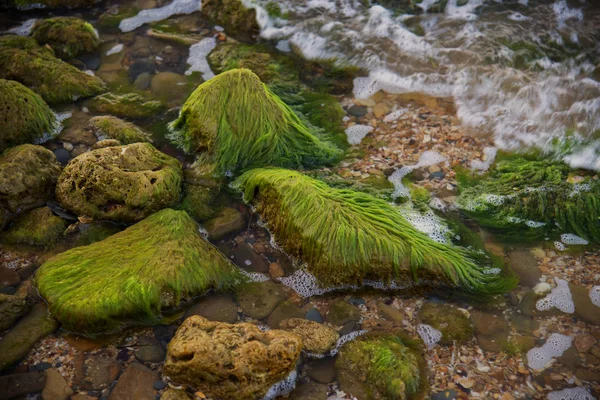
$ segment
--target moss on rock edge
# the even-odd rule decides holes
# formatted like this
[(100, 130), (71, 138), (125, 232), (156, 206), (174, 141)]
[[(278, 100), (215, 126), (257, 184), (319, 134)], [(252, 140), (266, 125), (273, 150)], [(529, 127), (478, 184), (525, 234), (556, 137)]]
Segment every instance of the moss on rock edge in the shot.
[(54, 215), (49, 207), (41, 207), (28, 212), (15, 221), (15, 222), (1, 238), (5, 243), (16, 244), (22, 244), (42, 247), (48, 249), (53, 247), (62, 237), (67, 225), (66, 221), (59, 217)]
[(129, 325), (158, 323), (161, 318), (161, 310), (177, 307), (186, 299), (203, 294), (210, 289), (227, 289), (243, 279), (232, 264), (199, 234), (197, 224), (183, 211), (165, 209), (126, 229), (102, 241), (67, 251), (48, 260), (37, 272), (35, 282), (42, 296), (47, 300), (51, 312), (62, 324), (63, 328), (86, 334), (93, 334), (114, 331)]
[(113, 116), (98, 116), (90, 119), (89, 126), (99, 140), (112, 139), (119, 141), (122, 144), (129, 144), (143, 142), (152, 142), (150, 135), (136, 125)]
[(39, 44), (43, 45), (48, 44), (60, 58), (67, 59), (73, 58), (83, 54), (92, 53), (99, 45), (101, 41), (92, 25), (81, 19), (73, 17), (56, 17), (37, 21), (34, 26), (31, 35)]

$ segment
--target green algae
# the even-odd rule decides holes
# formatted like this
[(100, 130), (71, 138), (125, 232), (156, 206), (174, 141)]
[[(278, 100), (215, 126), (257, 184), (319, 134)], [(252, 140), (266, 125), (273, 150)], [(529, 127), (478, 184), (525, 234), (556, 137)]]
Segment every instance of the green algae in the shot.
[(256, 19), (256, 11), (251, 8), (246, 8), (243, 4), (241, 0), (202, 0), (202, 13), (209, 19), (218, 25), (223, 26), (228, 34), (240, 40), (249, 41), (256, 39), (259, 35), (260, 29)]
[(341, 151), (329, 143), (322, 141), (310, 132), (293, 111), (249, 70), (235, 69), (221, 74), (199, 86), (185, 103), (177, 120), (172, 123), (173, 139), (183, 147), (185, 151), (202, 153), (202, 163), (213, 166), (215, 175), (224, 175), (257, 166), (269, 165), (296, 168), (307, 168), (331, 164), (341, 157)]
[(61, 218), (54, 215), (48, 206), (32, 210), (18, 218), (14, 223), (2, 236), (2, 241), (11, 244), (19, 244), (35, 246), (50, 249), (62, 238), (67, 225), (66, 221)]
[(419, 341), (400, 333), (370, 333), (347, 343), (341, 348), (336, 363), (337, 376), (341, 389), (359, 398), (367, 400), (410, 400), (425, 399), (428, 388), (426, 365), (422, 355), (423, 351)]
[(106, 147), (82, 154), (71, 161), (60, 175), (56, 191), (56, 196), (62, 206), (80, 215), (100, 219), (131, 222), (140, 220), (161, 209), (173, 206), (179, 201), (181, 183), (183, 175), (181, 166), (177, 160), (157, 150), (150, 143), (135, 143), (127, 146)]
[(183, 211), (165, 209), (126, 229), (102, 241), (69, 250), (52, 258), (40, 267), (35, 277), (35, 283), (40, 293), (47, 300), (51, 314), (61, 322), (63, 328), (88, 335), (113, 332), (130, 325), (158, 324), (161, 319), (162, 310), (180, 307), (184, 301), (203, 294), (211, 289), (226, 290), (243, 280), (236, 268), (211, 245), (200, 236), (196, 222)]
[(464, 176), (459, 180), (460, 193), (457, 203), (464, 212), (483, 226), (493, 228), (514, 237), (517, 232), (520, 238), (541, 238), (549, 234), (573, 233), (595, 243), (600, 240), (600, 202), (599, 197), (600, 183), (585, 172), (572, 170), (566, 165), (548, 160), (536, 161), (522, 159), (502, 160), (485, 175), (472, 177)]
[(417, 317), (420, 323), (429, 325), (443, 334), (439, 342), (443, 345), (451, 345), (455, 342), (460, 345), (466, 343), (472, 339), (474, 334), (474, 329), (467, 316), (459, 310), (447, 304), (426, 302), (419, 311)]
[(365, 193), (344, 189), (331, 188), (324, 183), (290, 170), (264, 168), (252, 170), (245, 173), (233, 184), (243, 192), (245, 201), (252, 203), (287, 253), (307, 263), (307, 269), (326, 285), (360, 284), (363, 279), (372, 279), (405, 283), (413, 281), (441, 283), (468, 293), (483, 295), (503, 293), (516, 284), (512, 278), (492, 273), (481, 263), (474, 261), (474, 252), (461, 247), (435, 242), (423, 233), (417, 230), (388, 202)]
[(184, 185), (184, 196), (179, 207), (180, 209), (184, 210), (199, 222), (205, 221), (213, 216), (215, 212), (215, 208), (211, 205), (219, 191), (218, 187), (217, 189), (204, 186), (187, 184)]
[(0, 40), (0, 78), (18, 81), (40, 95), (47, 103), (52, 104), (71, 102), (77, 99), (93, 96), (102, 92), (105, 88), (105, 84), (100, 78), (86, 74), (73, 66), (55, 57), (52, 50), (47, 47), (33, 46), (32, 39), (26, 40), (22, 38), (18, 39), (9, 35)]
[(56, 119), (53, 112), (40, 96), (21, 84), (15, 81), (0, 79), (0, 122), (2, 122), (2, 128), (0, 131), (0, 151), (8, 147), (30, 142), (34, 142), (53, 132), (56, 125)]
[(149, 100), (137, 93), (118, 94), (112, 93), (106, 93), (89, 100), (88, 105), (94, 112), (110, 114), (118, 117), (129, 118), (144, 118), (154, 116), (164, 108), (160, 102), (155, 100)]
[(83, 54), (92, 53), (99, 45), (101, 41), (92, 25), (81, 19), (73, 17), (56, 17), (37, 21), (32, 30), (31, 36), (40, 44), (43, 45), (48, 44), (60, 58), (67, 59), (73, 58)]
[(123, 120), (113, 116), (98, 116), (90, 119), (89, 126), (99, 139), (99, 140), (110, 139), (114, 139), (123, 144), (128, 144), (142, 142), (152, 142), (150, 135), (134, 124)]

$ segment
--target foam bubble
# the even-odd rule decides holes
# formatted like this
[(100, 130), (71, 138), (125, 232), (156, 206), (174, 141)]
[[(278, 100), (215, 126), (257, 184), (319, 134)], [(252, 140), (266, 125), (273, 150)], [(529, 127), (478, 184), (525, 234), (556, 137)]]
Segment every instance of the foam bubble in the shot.
[(557, 250), (562, 251), (566, 250), (566, 246), (562, 243), (558, 241), (555, 241), (554, 244)]
[(38, 19), (32, 18), (34, 19), (29, 19), (25, 21), (20, 25), (16, 27), (10, 29), (6, 32), (11, 33), (20, 36), (29, 36), (34, 25), (37, 20)]
[(124, 46), (123, 44), (116, 44), (116, 45), (106, 52), (106, 56), (108, 56), (119, 53), (123, 50)]
[(405, 109), (399, 109), (394, 111), (393, 111), (384, 117), (383, 121), (387, 123), (393, 122), (398, 120), (406, 111)]
[(552, 361), (553, 357), (560, 357), (566, 350), (570, 348), (573, 340), (570, 336), (562, 335), (563, 334), (553, 333), (542, 347), (534, 348), (527, 353), (527, 358), (529, 367), (535, 370), (541, 370), (547, 366)]
[(122, 32), (129, 32), (134, 30), (147, 23), (164, 20), (174, 15), (183, 14), (189, 14), (201, 10), (201, 0), (173, 0), (173, 2), (165, 6), (157, 8), (143, 10), (133, 17), (124, 19), (120, 22), (119, 27)]
[(498, 149), (495, 147), (485, 147), (483, 151), (484, 155), (484, 160), (473, 160), (471, 163), (471, 169), (483, 172), (488, 170), (491, 165), (494, 161), (496, 157)]
[(575, 306), (573, 300), (567, 281), (559, 278), (554, 278), (557, 286), (543, 299), (539, 300), (536, 304), (536, 308), (540, 311), (546, 311), (554, 307), (563, 312), (572, 314), (575, 310)]
[(451, 242), (450, 238), (452, 234), (452, 230), (448, 227), (446, 223), (431, 210), (424, 213), (418, 211), (409, 203), (408, 205), (398, 208), (400, 213), (413, 227), (429, 236), (433, 240), (437, 242), (449, 244)]
[(600, 307), (600, 286), (594, 286), (590, 291), (589, 295), (590, 299), (594, 305)]
[(276, 398), (280, 396), (287, 396), (295, 389), (297, 377), (297, 372), (294, 368), (290, 373), (285, 379), (271, 386), (263, 398), (263, 400), (271, 400)]
[(199, 42), (191, 46), (189, 50), (189, 55), (186, 62), (191, 66), (185, 71), (185, 75), (190, 75), (194, 72), (200, 72), (204, 81), (211, 79), (215, 76), (210, 67), (207, 58), (211, 51), (217, 46), (217, 42), (215, 38), (204, 38)]
[(421, 154), (418, 163), (412, 166), (404, 166), (396, 171), (387, 179), (394, 185), (395, 189), (393, 195), (394, 198), (401, 197), (408, 197), (410, 193), (408, 188), (403, 185), (402, 180), (403, 178), (415, 169), (427, 167), (447, 161), (447, 158), (439, 153), (434, 151), (426, 151)]
[(562, 234), (561, 237), (561, 242), (568, 245), (587, 245), (590, 243), (585, 239), (580, 237), (573, 234), (567, 233), (569, 234)]
[(569, 388), (558, 391), (555, 391), (548, 393), (547, 398), (549, 400), (596, 400), (596, 398), (591, 395), (588, 390), (582, 387), (577, 387), (573, 388)]
[(417, 327), (417, 332), (426, 345), (427, 345), (428, 349), (432, 349), (441, 339), (442, 333), (431, 326), (426, 324), (419, 324)]
[(375, 128), (367, 125), (363, 125), (357, 124), (358, 125), (353, 125), (347, 128), (345, 132), (346, 132), (347, 138), (349, 144), (354, 145), (360, 144), (363, 138)]
[(334, 356), (338, 353), (340, 348), (346, 343), (355, 339), (369, 332), (366, 330), (359, 330), (341, 336), (336, 343), (335, 347), (329, 352), (329, 356)]
[(282, 52), (291, 52), (291, 50), (290, 45), (288, 40), (279, 40), (276, 46), (277, 50), (281, 51)]

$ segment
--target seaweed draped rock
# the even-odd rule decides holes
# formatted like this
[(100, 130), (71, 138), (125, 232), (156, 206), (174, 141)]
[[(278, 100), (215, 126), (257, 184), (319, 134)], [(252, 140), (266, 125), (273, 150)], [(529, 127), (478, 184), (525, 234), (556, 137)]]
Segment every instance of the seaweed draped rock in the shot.
[(89, 127), (99, 140), (114, 139), (123, 144), (128, 144), (140, 142), (152, 142), (150, 135), (136, 125), (113, 116), (98, 116), (90, 119), (89, 123)]
[(184, 105), (177, 120), (171, 124), (174, 139), (181, 144), (186, 151), (203, 153), (200, 160), (208, 165), (212, 165), (213, 173), (223, 175), (255, 166), (279, 166), (291, 168), (303, 168), (331, 164), (341, 156), (341, 151), (328, 142), (322, 141), (311, 133), (292, 110), (284, 103), (251, 71), (242, 68), (225, 72), (202, 84), (194, 91)]
[(0, 155), (0, 229), (4, 226), (9, 217), (17, 214), (36, 206), (43, 204), (52, 197), (61, 168), (54, 154), (49, 150), (41, 146), (25, 144), (4, 150)]
[(541, 237), (551, 232), (575, 234), (593, 242), (600, 242), (600, 182), (592, 178), (592, 174), (573, 171), (566, 165), (550, 161), (533, 161), (522, 159), (501, 161), (484, 176), (459, 180), (460, 195), (457, 201), (460, 208), (468, 215), (478, 221), (481, 225), (502, 230), (513, 236), (517, 230), (527, 237)]
[(81, 216), (118, 221), (137, 221), (163, 208), (171, 207), (179, 201), (180, 187), (183, 175), (181, 166), (177, 160), (157, 150), (150, 143), (136, 143), (130, 145), (101, 148), (81, 155), (70, 161), (61, 174), (57, 185), (56, 196), (62, 206)]
[(402, 334), (377, 332), (368, 334), (342, 345), (336, 363), (336, 372), (341, 390), (360, 399), (369, 400), (419, 400), (427, 398), (428, 382), (426, 365), (422, 355), (423, 351), (418, 340), (410, 338)]
[(34, 39), (27, 37), (22, 37), (10, 35), (0, 37), (0, 78), (18, 81), (40, 95), (44, 100), (50, 104), (71, 102), (79, 98), (89, 97), (101, 93), (105, 88), (105, 84), (100, 78), (90, 75), (55, 57), (53, 51), (47, 47), (40, 47)]
[(476, 294), (495, 294), (504, 292), (514, 285), (513, 279), (501, 275), (477, 263), (470, 257), (472, 253), (465, 248), (436, 242), (415, 228), (390, 203), (365, 193), (344, 189), (332, 188), (322, 182), (295, 171), (271, 168), (251, 170), (243, 174), (234, 184), (243, 191), (245, 200), (254, 204), (256, 209), (287, 253), (307, 263), (307, 268), (322, 284), (333, 285), (361, 284), (363, 278), (405, 284), (414, 281), (430, 284), (443, 284)]
[(165, 209), (126, 229), (102, 241), (69, 250), (48, 260), (36, 273), (35, 282), (40, 293), (47, 301), (51, 312), (62, 324), (65, 329), (87, 334), (94, 334), (115, 331), (129, 325), (158, 323), (161, 318), (161, 310), (177, 307), (185, 300), (203, 294), (210, 289), (227, 289), (243, 279), (236, 268), (208, 242), (200, 236), (196, 222), (183, 211)]
[(221, 322), (211, 321), (199, 316), (192, 316), (184, 321), (169, 344), (163, 373), (174, 382), (191, 386), (212, 398), (227, 400), (261, 399), (272, 385), (284, 379), (295, 367), (302, 348), (302, 341), (296, 334), (278, 330), (269, 330), (263, 333), (255, 324), (245, 323), (230, 324)]
[(2, 127), (0, 130), (0, 151), (12, 146), (24, 143), (33, 142), (44, 137), (44, 135), (52, 132), (56, 124), (56, 119), (54, 114), (41, 97), (20, 83), (15, 81), (0, 79), (0, 124)]
[(56, 55), (62, 58), (67, 59), (73, 58), (83, 54), (92, 53), (99, 45), (101, 41), (97, 33), (91, 24), (81, 19), (73, 17), (56, 17), (37, 21), (32, 30), (32, 36), (39, 44), (43, 45), (47, 44), (55, 51)]

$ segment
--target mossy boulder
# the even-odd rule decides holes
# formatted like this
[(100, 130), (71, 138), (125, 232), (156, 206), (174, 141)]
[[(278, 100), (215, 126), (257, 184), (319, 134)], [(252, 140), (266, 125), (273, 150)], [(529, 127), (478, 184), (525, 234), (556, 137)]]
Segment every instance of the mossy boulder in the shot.
[(235, 37), (240, 40), (250, 41), (256, 39), (260, 32), (260, 28), (256, 20), (256, 11), (250, 8), (246, 8), (243, 4), (241, 0), (202, 0), (202, 13), (216, 24), (223, 26), (228, 34)]
[(341, 390), (357, 398), (366, 400), (403, 399), (410, 400), (425, 399), (428, 388), (427, 370), (422, 348), (419, 341), (401, 334), (393, 333), (371, 333), (360, 337), (343, 345), (339, 352), (336, 364), (336, 373)]
[(126, 146), (106, 147), (82, 154), (69, 162), (60, 176), (57, 185), (56, 196), (63, 207), (81, 216), (117, 221), (138, 221), (161, 209), (173, 206), (179, 201), (181, 183), (183, 174), (181, 166), (177, 160), (157, 150), (150, 143), (136, 143)]
[(77, 99), (96, 95), (105, 90), (105, 84), (100, 78), (90, 75), (55, 57), (53, 51), (48, 47), (40, 47), (34, 39), (30, 38), (16, 37), (10, 35), (0, 38), (0, 78), (18, 81), (40, 95), (47, 103), (51, 104), (72, 102)]
[(126, 326), (140, 324), (156, 324), (161, 320), (161, 310), (176, 308), (190, 298), (201, 295), (211, 289), (225, 290), (242, 281), (242, 277), (232, 264), (211, 245), (200, 236), (197, 225), (185, 212), (165, 209), (126, 229), (102, 241), (69, 250), (52, 258), (42, 265), (36, 274), (35, 283), (40, 293), (46, 300), (52, 313), (62, 324), (64, 328), (85, 334), (93, 334), (115, 331)]
[(37, 145), (26, 144), (10, 148), (0, 154), (0, 227), (3, 227), (10, 216), (18, 214), (35, 206), (41, 205), (51, 198), (59, 175), (61, 171), (61, 167), (53, 153), (49, 150)]
[(345, 324), (349, 322), (358, 322), (361, 317), (361, 313), (359, 309), (353, 305), (350, 304), (342, 299), (339, 299), (330, 304), (329, 310), (327, 316), (327, 321), (334, 325), (340, 326)]
[(464, 344), (472, 339), (474, 332), (473, 327), (467, 316), (459, 310), (447, 304), (426, 302), (419, 311), (417, 317), (420, 323), (429, 325), (442, 333), (442, 337), (440, 343), (444, 345), (451, 345), (455, 342), (460, 345)]
[(31, 33), (32, 37), (41, 45), (48, 44), (54, 51), (57, 56), (64, 59), (70, 59), (85, 54), (94, 52), (101, 42), (101, 41), (92, 25), (81, 19), (73, 17), (56, 17), (37, 21), (34, 26)]
[(600, 181), (593, 178), (593, 174), (585, 171), (573, 171), (567, 165), (550, 161), (532, 161), (524, 159), (502, 160), (484, 176), (470, 177), (466, 174), (459, 182), (460, 195), (456, 203), (468, 215), (484, 226), (496, 229), (514, 238), (517, 233), (520, 239), (544, 237), (549, 234), (573, 233), (592, 242), (600, 242)]
[(53, 112), (40, 96), (20, 83), (15, 81), (10, 80), (0, 79), (0, 121), (2, 125), (0, 132), (0, 152), (6, 148), (20, 144), (34, 142), (41, 139), (46, 135), (51, 134), (56, 125), (56, 119)]
[(504, 292), (515, 284), (514, 280), (499, 274), (476, 261), (474, 252), (462, 247), (436, 242), (412, 226), (399, 212), (394, 205), (366, 193), (330, 187), (324, 183), (295, 171), (271, 168), (247, 171), (233, 184), (243, 192), (245, 200), (252, 203), (278, 241), (288, 254), (301, 259), (322, 284), (333, 285), (361, 284), (364, 278), (388, 282), (392, 280), (401, 284), (421, 283), (422, 279), (429, 285), (440, 285), (480, 294), (494, 294)]
[(134, 124), (113, 116), (99, 116), (89, 119), (89, 127), (99, 140), (112, 139), (118, 140), (122, 144), (126, 145), (127, 144), (143, 142), (152, 142), (150, 135)]
[(138, 94), (134, 93), (120, 94), (110, 93), (106, 93), (89, 100), (88, 105), (90, 109), (96, 112), (109, 114), (124, 118), (145, 118), (154, 116), (159, 112), (163, 110), (163, 106), (159, 101), (149, 100)]
[(215, 210), (212, 203), (219, 191), (218, 188), (211, 188), (206, 186), (186, 184), (184, 186), (184, 196), (179, 208), (187, 212), (198, 221), (204, 221), (214, 216)]
[(28, 212), (18, 218), (2, 237), (2, 242), (13, 244), (21, 244), (42, 247), (48, 249), (54, 246), (62, 237), (67, 226), (67, 222), (61, 218), (53, 214), (49, 207), (41, 207)]
[(302, 340), (304, 350), (310, 353), (323, 354), (329, 351), (336, 345), (339, 335), (336, 331), (322, 324), (301, 318), (291, 318), (281, 321), (280, 328), (298, 335)]
[(189, 385), (211, 398), (237, 400), (262, 398), (271, 386), (285, 378), (295, 368), (303, 343), (299, 337), (291, 333), (279, 330), (260, 331), (258, 327), (249, 323), (230, 324), (208, 320), (199, 316), (192, 316), (184, 321), (169, 344), (163, 372), (175, 383)]
[(177, 120), (172, 123), (173, 137), (187, 152), (200, 152), (202, 162), (213, 167), (213, 174), (221, 176), (256, 166), (274, 165), (295, 168), (305, 168), (331, 164), (341, 156), (341, 151), (326, 141), (322, 141), (308, 130), (295, 113), (250, 71), (243, 69), (236, 69), (221, 74), (199, 86), (186, 101)]

